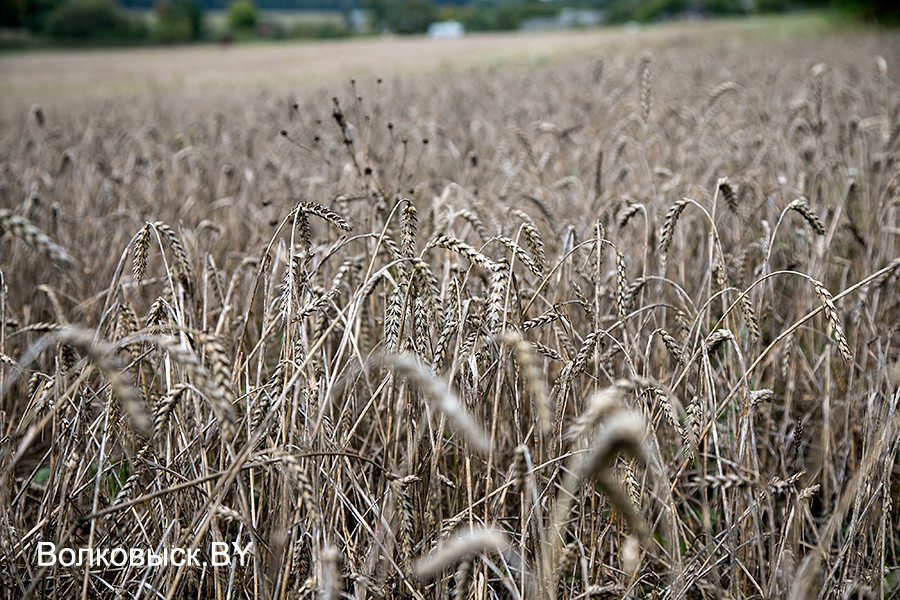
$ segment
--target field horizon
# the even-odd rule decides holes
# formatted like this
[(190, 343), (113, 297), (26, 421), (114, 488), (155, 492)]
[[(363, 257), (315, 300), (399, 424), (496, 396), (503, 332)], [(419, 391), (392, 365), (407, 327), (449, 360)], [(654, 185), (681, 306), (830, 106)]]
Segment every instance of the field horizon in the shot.
[(638, 53), (642, 48), (685, 47), (744, 44), (759, 39), (777, 40), (792, 36), (808, 36), (846, 29), (848, 36), (865, 35), (854, 23), (839, 24), (830, 13), (804, 13), (791, 15), (702, 21), (694, 23), (671, 23), (631, 28), (618, 26), (579, 30), (473, 33), (459, 39), (437, 40), (421, 36), (381, 36), (322, 41), (203, 44), (185, 46), (109, 49), (62, 49), (0, 54), (0, 98), (7, 102), (56, 103), (75, 100), (178, 94), (224, 93), (229, 89), (252, 87), (284, 91), (287, 87), (342, 83), (352, 77), (386, 77), (487, 68), (536, 63), (589, 52), (613, 52)]

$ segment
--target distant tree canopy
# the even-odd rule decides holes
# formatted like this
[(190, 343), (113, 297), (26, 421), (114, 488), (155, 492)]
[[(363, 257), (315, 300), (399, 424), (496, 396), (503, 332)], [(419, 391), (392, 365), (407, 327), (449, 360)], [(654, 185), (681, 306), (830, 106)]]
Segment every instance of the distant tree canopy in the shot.
[[(774, 12), (814, 6), (830, 6), (850, 12), (860, 17), (887, 25), (900, 25), (900, 3), (896, 0), (573, 0), (567, 4), (602, 8), (611, 21), (639, 20), (644, 21), (691, 11), (712, 14), (734, 14), (760, 12)], [(539, 5), (543, 8), (553, 8), (566, 2), (542, 2), (538, 0), (430, 0), (437, 7), (460, 6), (473, 10), (460, 12), (468, 17), (475, 29), (496, 28), (498, 23), (515, 25), (517, 12), (520, 19), (530, 17), (529, 6)], [(360, 7), (373, 9), (382, 25), (390, 7), (394, 10), (406, 0), (255, 0), (258, 9), (343, 10)], [(47, 15), (66, 0), (0, 0), (0, 26), (15, 27), (25, 25), (34, 31), (41, 31)], [(120, 0), (122, 7), (131, 8), (158, 9), (160, 3), (176, 6), (181, 0)], [(227, 9), (230, 0), (185, 0), (201, 11), (211, 9)], [(420, 16), (425, 6), (419, 1), (410, 3), (410, 9)], [(183, 14), (181, 8), (175, 8), (174, 12)]]
[[(606, 10), (607, 19), (613, 22), (658, 20), (689, 13), (708, 15), (732, 15), (786, 11), (814, 7), (825, 7), (843, 2), (850, 2), (854, 0), (608, 0), (597, 5)], [(877, 1), (890, 3), (894, 0), (859, 0), (864, 4), (872, 4)]]
[(259, 12), (252, 0), (235, 0), (228, 6), (228, 22), (231, 28), (237, 30), (245, 30), (254, 28), (259, 20)]
[(46, 17), (44, 28), (45, 32), (54, 38), (73, 41), (104, 40), (112, 41), (141, 38), (145, 33), (139, 21), (129, 18), (118, 4), (113, 0), (65, 0), (51, 11)]
[(25, 0), (3, 0), (0, 4), (0, 27), (19, 27), (25, 24), (27, 13), (27, 5)]
[(203, 34), (203, 25), (202, 10), (195, 0), (159, 0), (155, 7), (156, 27), (155, 36), (158, 41), (165, 43), (187, 42), (200, 39)]
[(437, 17), (436, 8), (431, 0), (395, 0), (389, 4), (386, 16), (386, 22), (391, 31), (401, 34), (412, 34), (425, 32), (431, 22), (435, 21)]
[[(606, 10), (615, 20), (644, 19), (653, 18), (657, 15), (692, 10), (705, 11), (712, 14), (730, 14), (744, 12), (772, 12), (812, 6), (829, 6), (851, 11), (864, 18), (877, 20), (886, 24), (895, 23), (900, 15), (900, 3), (896, 0), (575, 0), (569, 4), (587, 5)], [(34, 20), (40, 21), (64, 0), (0, 0), (0, 26), (16, 27), (25, 24), (34, 30)], [(378, 4), (387, 5), (395, 4), (401, 0), (255, 0), (259, 9), (316, 9), (345, 10), (358, 7), (373, 8)], [(508, 5), (517, 6), (527, 6), (533, 4), (557, 4), (535, 0), (432, 0), (436, 6), (463, 6), (496, 11)], [(230, 0), (191, 0), (200, 10), (217, 9), (227, 9)], [(155, 9), (159, 0), (119, 0), (124, 8)], [(177, 0), (163, 0), (175, 5)]]
[(895, 27), (900, 26), (900, 3), (896, 0), (834, 0), (834, 4), (841, 9), (848, 11), (868, 21), (875, 21), (882, 25)]
[(421, 33), (426, 31), (429, 24), (438, 19), (436, 6), (429, 0), (363, 0), (363, 7), (371, 10), (374, 16), (374, 25), (377, 30), (387, 29), (396, 33), (405, 34)]
[[(0, 0), (0, 27), (25, 27), (35, 33), (73, 41), (109, 41), (145, 38), (164, 43), (185, 42), (204, 38), (203, 11), (210, 9), (227, 9), (227, 18), (232, 30), (246, 32), (254, 29), (260, 21), (260, 9), (300, 9), (346, 11), (359, 6), (371, 10), (375, 30), (388, 30), (403, 34), (422, 33), (435, 20), (454, 19), (462, 22), (467, 31), (516, 29), (529, 17), (555, 15), (562, 6), (596, 7), (603, 10), (609, 22), (647, 21), (675, 18), (688, 14), (719, 15), (778, 12), (809, 7), (830, 7), (862, 19), (885, 26), (900, 26), (900, 0), (459, 0), (255, 0), (192, 0)], [(314, 29), (284, 33), (304, 37), (330, 37), (348, 34), (347, 28)], [(138, 18), (130, 16), (123, 8), (154, 9), (155, 24), (149, 31)]]

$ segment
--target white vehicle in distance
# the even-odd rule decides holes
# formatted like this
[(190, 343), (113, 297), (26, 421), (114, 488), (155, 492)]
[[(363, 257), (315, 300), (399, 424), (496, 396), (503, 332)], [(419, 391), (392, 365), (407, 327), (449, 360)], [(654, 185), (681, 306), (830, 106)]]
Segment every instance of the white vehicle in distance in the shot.
[(450, 20), (448, 21), (444, 21), (434, 22), (429, 25), (427, 32), (428, 37), (433, 38), (455, 38), (462, 37), (465, 33), (465, 28), (461, 22)]

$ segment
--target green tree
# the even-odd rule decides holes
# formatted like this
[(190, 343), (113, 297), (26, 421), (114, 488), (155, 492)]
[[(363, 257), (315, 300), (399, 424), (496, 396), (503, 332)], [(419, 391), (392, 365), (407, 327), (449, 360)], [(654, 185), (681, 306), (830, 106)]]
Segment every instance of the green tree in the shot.
[(53, 10), (63, 3), (63, 0), (25, 0), (26, 8), (26, 14), (24, 24), (31, 31), (37, 33), (44, 32), (46, 28), (46, 19)]
[(400, 34), (409, 34), (424, 33), (428, 27), (437, 17), (437, 11), (431, 0), (395, 0), (388, 5), (386, 16), (386, 22), (391, 31)]
[(855, 15), (868, 21), (872, 21), (884, 26), (890, 26), (895, 27), (900, 26), (900, 4), (895, 0), (833, 0), (833, 5), (837, 8)]
[(605, 6), (606, 14), (606, 19), (611, 22), (618, 23), (635, 20), (637, 17), (638, 10), (641, 3), (637, 0), (612, 0)]
[(25, 24), (27, 13), (27, 5), (25, 0), (3, 0), (0, 4), (0, 27), (19, 27)]
[(159, 41), (166, 43), (173, 43), (199, 40), (203, 33), (203, 21), (201, 8), (195, 0), (160, 0), (155, 7), (157, 29), (156, 36)]
[(746, 12), (745, 8), (742, 4), (741, 0), (704, 0), (702, 4), (704, 9), (713, 14), (720, 15), (729, 15), (742, 14)]
[(235, 30), (245, 30), (252, 29), (257, 24), (259, 17), (258, 9), (252, 0), (234, 0), (228, 7), (228, 22), (231, 28)]
[(495, 16), (492, 11), (486, 8), (470, 4), (461, 6), (444, 4), (440, 9), (438, 15), (439, 20), (455, 20), (460, 22), (464, 25), (466, 32), (485, 31), (494, 29), (496, 25), (496, 21)]
[(65, 0), (47, 16), (45, 25), (46, 33), (58, 39), (74, 41), (105, 41), (135, 39), (143, 36), (143, 30), (139, 23), (128, 18), (121, 7), (113, 0)]
[(688, 0), (648, 0), (650, 1), (641, 2), (636, 12), (635, 16), (637, 20), (643, 22), (651, 20), (660, 15), (670, 15), (684, 10), (688, 8), (689, 4)]
[(519, 6), (509, 3), (498, 6), (496, 13), (496, 17), (495, 28), (499, 30), (518, 30), (521, 26), (523, 18), (522, 10)]
[(371, 11), (373, 20), (372, 20), (373, 29), (379, 30), (388, 27), (387, 18), (388, 9), (391, 3), (391, 0), (362, 0), (361, 4), (364, 9)]

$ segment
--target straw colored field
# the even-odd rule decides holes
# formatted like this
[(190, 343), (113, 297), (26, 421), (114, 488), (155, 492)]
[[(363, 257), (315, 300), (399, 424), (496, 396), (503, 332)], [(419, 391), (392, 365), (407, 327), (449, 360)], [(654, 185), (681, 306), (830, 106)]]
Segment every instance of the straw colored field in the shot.
[[(329, 44), (4, 56), (0, 129), (0, 598), (329, 600), (852, 599), (900, 597), (900, 327), (900, 34), (862, 31), (815, 36), (793, 20), (780, 35), (773, 20), (644, 31), (477, 37), (437, 44), (423, 40), (374, 40)], [(127, 550), (190, 553), (196, 564), (120, 560)], [(43, 543), (60, 553), (41, 563)]]

